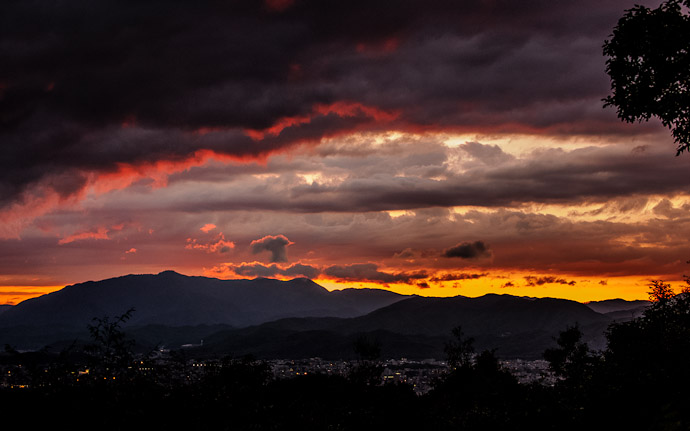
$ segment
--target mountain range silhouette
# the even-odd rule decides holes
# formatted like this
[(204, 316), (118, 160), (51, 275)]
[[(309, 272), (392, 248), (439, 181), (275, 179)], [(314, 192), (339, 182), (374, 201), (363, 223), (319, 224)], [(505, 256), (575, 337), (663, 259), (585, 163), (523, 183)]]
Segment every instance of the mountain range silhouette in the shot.
[(455, 326), (461, 326), (466, 334), (475, 337), (479, 348), (496, 348), (499, 355), (515, 357), (536, 357), (553, 342), (553, 337), (567, 326), (580, 325), (593, 347), (602, 346), (604, 329), (615, 319), (624, 319), (647, 306), (645, 301), (599, 301), (587, 305), (565, 299), (531, 298), (491, 294), (475, 298), (459, 296), (449, 298), (406, 296), (379, 289), (347, 289), (330, 292), (309, 279), (299, 278), (288, 281), (262, 278), (251, 280), (222, 280), (206, 277), (186, 276), (169, 270), (155, 275), (130, 275), (94, 282), (79, 283), (7, 308), (0, 316), (0, 343), (27, 349), (38, 349), (48, 344), (88, 338), (86, 328), (95, 318), (118, 316), (133, 307), (135, 311), (125, 328), (141, 346), (166, 345), (175, 348), (185, 344), (198, 344), (200, 338), (207, 339), (203, 347), (197, 347), (203, 354), (248, 353), (266, 357), (346, 357), (352, 355), (352, 341), (365, 333), (381, 342), (383, 354), (389, 356), (442, 357), (443, 344)]

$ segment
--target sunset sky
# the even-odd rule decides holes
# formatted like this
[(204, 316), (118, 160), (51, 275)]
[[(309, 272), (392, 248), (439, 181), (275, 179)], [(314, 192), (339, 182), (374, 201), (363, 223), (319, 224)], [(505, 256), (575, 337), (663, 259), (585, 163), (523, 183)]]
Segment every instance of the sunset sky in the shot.
[(690, 155), (676, 156), (672, 135), (656, 121), (631, 125), (617, 120), (615, 109), (602, 107), (610, 88), (601, 47), (622, 14), (635, 3), (656, 7), (660, 1), (606, 0), (361, 1), (287, 0), (190, 2), (160, 1), (25, 1), (0, 4), (0, 303), (13, 303), (75, 283), (135, 273), (156, 273), (169, 269), (185, 274), (225, 278), (310, 277), (326, 288), (378, 287), (408, 294), (448, 296), (493, 293), (586, 300), (645, 298), (650, 279), (664, 279), (677, 287), (690, 268)]

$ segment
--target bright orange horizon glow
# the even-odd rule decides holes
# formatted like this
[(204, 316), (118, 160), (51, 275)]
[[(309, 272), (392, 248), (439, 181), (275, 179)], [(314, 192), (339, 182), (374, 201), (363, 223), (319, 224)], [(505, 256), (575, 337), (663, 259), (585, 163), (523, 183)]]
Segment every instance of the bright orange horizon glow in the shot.
[(0, 286), (0, 305), (16, 305), (24, 301), (51, 293), (62, 289), (66, 286), (56, 285), (58, 286)]
[[(526, 273), (522, 274), (511, 273), (509, 274), (476, 279), (456, 281), (430, 282), (428, 288), (421, 288), (414, 284), (390, 283), (386, 284), (368, 281), (345, 281), (324, 277), (316, 278), (312, 280), (329, 291), (341, 290), (351, 288), (360, 289), (364, 288), (386, 290), (404, 295), (413, 295), (429, 297), (452, 297), (456, 296), (479, 297), (488, 294), (505, 294), (523, 297), (567, 299), (583, 303), (618, 298), (626, 300), (647, 300), (650, 280), (659, 279), (671, 284), (674, 291), (679, 292), (685, 281), (681, 279), (669, 279), (662, 276), (654, 277), (625, 276), (621, 277), (608, 277), (604, 285), (590, 277), (570, 276), (562, 273), (556, 277), (575, 281), (575, 285), (548, 283), (541, 285), (529, 286), (524, 282), (525, 278), (533, 274)], [(0, 286), (0, 304), (16, 305), (23, 301), (60, 290), (69, 285), (85, 282), (85, 280), (58, 285), (44, 286)], [(237, 279), (246, 278), (229, 272), (213, 275), (206, 271), (200, 274), (180, 272), (186, 275), (193, 276), (200, 275), (213, 278), (228, 279)], [(278, 276), (273, 278), (285, 281), (296, 278)], [(514, 286), (506, 286), (512, 280)]]
[[(647, 300), (649, 279), (636, 277), (620, 277), (608, 278), (607, 283), (604, 287), (589, 277), (567, 277), (577, 282), (575, 286), (552, 283), (534, 286), (528, 286), (518, 283), (514, 286), (502, 287), (509, 279), (492, 278), (472, 280), (462, 280), (455, 288), (452, 281), (448, 282), (430, 283), (430, 287), (422, 289), (416, 286), (402, 283), (391, 283), (387, 287), (379, 283), (365, 282), (344, 282), (336, 280), (319, 279), (313, 280), (330, 291), (351, 288), (368, 288), (388, 290), (405, 295), (413, 295), (433, 297), (450, 297), (457, 296), (478, 297), (488, 294), (505, 294), (524, 297), (567, 299), (583, 303), (610, 299), (639, 300)], [(683, 280), (665, 280), (673, 285), (676, 291), (680, 291), (679, 285)], [(514, 276), (513, 280), (520, 280), (518, 276)]]

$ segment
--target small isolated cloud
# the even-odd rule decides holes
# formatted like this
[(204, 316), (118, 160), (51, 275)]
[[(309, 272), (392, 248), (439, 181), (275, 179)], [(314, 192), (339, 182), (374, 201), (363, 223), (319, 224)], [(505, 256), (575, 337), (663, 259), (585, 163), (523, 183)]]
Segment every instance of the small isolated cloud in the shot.
[(468, 242), (461, 243), (445, 250), (441, 256), (450, 258), (473, 259), (484, 257), (490, 257), (491, 255), (487, 245), (482, 241), (476, 241), (472, 243)]
[(607, 280), (600, 280), (598, 284), (605, 286), (608, 284)]
[(389, 283), (401, 283), (412, 284), (414, 280), (419, 280), (427, 278), (428, 274), (424, 271), (411, 272), (389, 273), (379, 271), (377, 265), (372, 263), (362, 263), (364, 264), (341, 265), (330, 266), (323, 271), (325, 275), (346, 281), (351, 281)]
[(429, 284), (426, 282), (418, 282), (417, 285), (420, 289), (426, 289), (430, 288)]
[(213, 224), (209, 223), (200, 228), (200, 230), (206, 233), (210, 232), (210, 231), (215, 229), (217, 226)]
[(125, 254), (133, 254), (137, 253), (137, 249), (135, 248), (130, 248), (129, 250), (125, 251)]
[(500, 287), (503, 288), (514, 287), (514, 283), (511, 281), (509, 281), (507, 282)]
[(463, 280), (478, 279), (484, 277), (488, 275), (488, 273), (475, 273), (471, 274), (465, 273), (449, 273), (438, 276), (438, 275), (431, 278), (430, 281), (434, 282), (453, 281)]
[(572, 286), (576, 284), (576, 281), (572, 280), (570, 281), (560, 278), (553, 276), (545, 276), (541, 277), (531, 276), (526, 276), (525, 279), (527, 282), (527, 286), (540, 286), (546, 284), (559, 284), (570, 285)]
[(214, 240), (209, 242), (203, 243), (196, 239), (191, 238), (187, 238), (187, 243), (185, 246), (186, 249), (193, 249), (204, 250), (208, 253), (226, 253), (236, 246), (235, 245), (234, 242), (226, 240), (225, 235), (221, 232), (216, 236)]
[(287, 246), (294, 244), (287, 239), (284, 235), (278, 235), (276, 236), (266, 236), (260, 239), (252, 241), (250, 245), (253, 254), (258, 254), (264, 251), (269, 251), (271, 254), (270, 262), (275, 263), (284, 262), (288, 262), (287, 253)]

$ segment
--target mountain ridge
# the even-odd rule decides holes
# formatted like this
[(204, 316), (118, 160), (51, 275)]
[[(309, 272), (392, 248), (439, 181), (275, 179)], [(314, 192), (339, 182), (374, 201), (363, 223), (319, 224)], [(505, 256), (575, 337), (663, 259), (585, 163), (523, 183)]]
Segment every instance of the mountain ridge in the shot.
[[(89, 337), (86, 328), (95, 318), (119, 316), (132, 307), (136, 310), (123, 327), (128, 331), (133, 331), (146, 342), (162, 342), (175, 346), (198, 343), (198, 336), (209, 337), (208, 351), (226, 349), (262, 354), (311, 354), (315, 349), (295, 347), (304, 346), (311, 340), (326, 351), (338, 352), (357, 334), (377, 333), (398, 347), (385, 350), (390, 353), (422, 355), (423, 347), (436, 354), (443, 351), (443, 342), (455, 326), (461, 326), (466, 334), (477, 338), (479, 347), (498, 347), (510, 355), (526, 354), (533, 355), (568, 325), (578, 324), (586, 332), (587, 340), (595, 347), (602, 347), (604, 330), (612, 320), (627, 320), (640, 312), (638, 302), (615, 300), (592, 305), (563, 299), (522, 297), (504, 294), (488, 294), (475, 298), (465, 296), (443, 297), (406, 296), (381, 289), (348, 289), (329, 291), (311, 280), (302, 277), (287, 281), (264, 278), (229, 280), (183, 275), (170, 270), (156, 274), (131, 274), (99, 281), (89, 281), (68, 286), (58, 291), (22, 302), (0, 313), (0, 342), (34, 349), (56, 341)], [(595, 312), (596, 305), (615, 310), (607, 313)], [(294, 340), (295, 346), (284, 342), (284, 337)], [(417, 350), (406, 350), (405, 345), (417, 346)]]
[(85, 327), (95, 317), (120, 315), (131, 308), (136, 310), (128, 324), (133, 325), (160, 324), (175, 326), (203, 324), (225, 324), (235, 326), (249, 326), (284, 317), (303, 316), (336, 316), (349, 317), (363, 314), (407, 297), (392, 292), (380, 291), (359, 302), (357, 297), (367, 294), (349, 292), (334, 294), (305, 277), (286, 281), (263, 278), (254, 279), (224, 280), (206, 277), (187, 276), (171, 271), (165, 271), (158, 274), (132, 274), (99, 281), (89, 281), (68, 286), (58, 291), (25, 301), (10, 308), (0, 315), (0, 326), (35, 325), (51, 325), (58, 324), (75, 327)]

